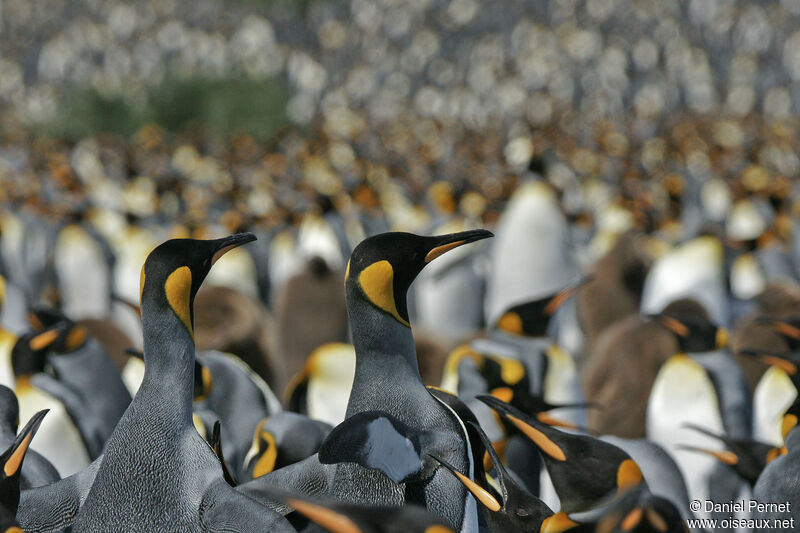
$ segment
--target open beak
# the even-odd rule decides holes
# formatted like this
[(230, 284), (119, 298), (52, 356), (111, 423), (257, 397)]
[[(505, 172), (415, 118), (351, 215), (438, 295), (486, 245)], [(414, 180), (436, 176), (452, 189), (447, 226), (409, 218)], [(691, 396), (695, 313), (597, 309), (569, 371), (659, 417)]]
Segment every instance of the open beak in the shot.
[(425, 264), (429, 263), (438, 257), (451, 250), (466, 244), (494, 236), (489, 230), (478, 229), (468, 231), (432, 237), (432, 246), (425, 257)]
[(216, 240), (217, 248), (212, 258), (212, 264), (213, 264), (226, 253), (232, 249), (242, 245), (256, 240), (256, 236), (252, 233), (247, 232), (245, 233), (240, 233)]

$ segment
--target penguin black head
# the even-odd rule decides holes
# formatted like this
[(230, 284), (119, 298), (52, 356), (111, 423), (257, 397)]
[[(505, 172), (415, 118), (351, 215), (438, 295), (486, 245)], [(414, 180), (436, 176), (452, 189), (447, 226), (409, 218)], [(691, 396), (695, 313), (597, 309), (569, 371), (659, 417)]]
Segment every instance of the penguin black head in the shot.
[(716, 450), (693, 446), (680, 446), (680, 448), (706, 454), (713, 457), (733, 470), (753, 487), (761, 473), (768, 463), (780, 454), (780, 448), (750, 439), (735, 439), (726, 435), (717, 434), (698, 426), (687, 423), (687, 427), (717, 440), (725, 445), (726, 450)]
[(407, 291), (413, 281), (425, 265), (446, 252), (462, 245), (493, 236), (491, 232), (484, 230), (471, 230), (458, 233), (428, 237), (408, 233), (392, 232), (375, 235), (364, 240), (353, 250), (345, 276), (345, 283), (348, 300), (354, 297), (364, 298), (373, 305), (392, 316), (403, 325), (409, 326), (406, 296)]
[(566, 288), (553, 295), (515, 305), (502, 314), (495, 324), (495, 328), (508, 333), (530, 337), (546, 337), (550, 320), (557, 310), (570, 298), (574, 295), (579, 288), (593, 279), (588, 276), (577, 283)]
[(625, 452), (612, 444), (589, 436), (562, 432), (520, 411), (514, 407), (492, 396), (478, 395), (477, 399), (486, 404), (504, 418), (537, 447), (549, 473), (561, 502), (562, 511), (575, 512), (590, 508), (614, 493), (621, 493), (645, 482), (638, 464)]
[(488, 455), (490, 464), (494, 467), (494, 474), (495, 487), (486, 482), (486, 473), (476, 462), (475, 479), (471, 480), (441, 458), (430, 456), (452, 473), (473, 495), (485, 510), (484, 515), (490, 531), (540, 531), (545, 519), (553, 515), (553, 511), (542, 501), (516, 482), (506, 469), (489, 439), (476, 421), (465, 421), (470, 439), (474, 434)]
[(689, 353), (707, 352), (721, 349), (727, 346), (729, 336), (727, 330), (713, 323), (705, 309), (698, 303), (690, 299), (681, 299), (670, 303), (661, 313), (651, 316), (658, 322), (674, 334), (682, 352)]
[(168, 240), (157, 247), (149, 254), (141, 271), (140, 288), (140, 301), (142, 306), (153, 305), (164, 310), (171, 310), (181, 321), (193, 336), (193, 304), (197, 291), (213, 265), (221, 256), (231, 249), (256, 239), (252, 233), (242, 233), (214, 240), (176, 239)]
[[(11, 358), (11, 363), (13, 372), (17, 381), (17, 391), (20, 392), (20, 388), (24, 386), (24, 382), (34, 374), (46, 371), (48, 366), (47, 357), (47, 348), (52, 341), (49, 335), (43, 339), (40, 334), (29, 332), (20, 337), (12, 349)], [(48, 340), (47, 344), (42, 344)]]
[(60, 354), (67, 354), (75, 351), (84, 346), (89, 337), (88, 329), (83, 325), (73, 321), (56, 310), (48, 308), (38, 308), (29, 313), (28, 321), (37, 332), (36, 336), (31, 339), (31, 346), (38, 350), (43, 350)]
[(768, 325), (786, 341), (791, 351), (800, 351), (800, 316), (778, 318), (772, 317), (759, 317), (756, 323)]

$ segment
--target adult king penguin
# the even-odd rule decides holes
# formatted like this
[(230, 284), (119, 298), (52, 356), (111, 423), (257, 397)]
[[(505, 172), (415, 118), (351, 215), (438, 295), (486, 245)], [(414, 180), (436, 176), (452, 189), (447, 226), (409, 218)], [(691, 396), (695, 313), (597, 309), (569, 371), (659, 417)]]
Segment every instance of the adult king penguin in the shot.
[(477, 529), (477, 508), (461, 482), (425, 455), (432, 452), (460, 471), (472, 475), (469, 446), (465, 428), (453, 411), (430, 394), (422, 382), (418, 369), (414, 341), (408, 318), (406, 294), (411, 283), (424, 266), (442, 254), (459, 246), (492, 236), (487, 230), (474, 230), (448, 235), (425, 237), (407, 233), (385, 233), (368, 238), (356, 247), (346, 270), (345, 287), (351, 332), (356, 353), (356, 372), (344, 422), (335, 428), (323, 444), (318, 455), (259, 478), (238, 488), (260, 499), (269, 499), (258, 487), (287, 487), (307, 493), (324, 494), (349, 503), (379, 505), (422, 504), (457, 531), (471, 531)]
[(60, 521), (62, 527), (70, 522), (70, 517), (58, 514), (75, 514), (73, 532), (104, 531), (293, 531), (282, 517), (234, 491), (225, 481), (220, 463), (213, 450), (195, 430), (192, 423), (195, 353), (193, 329), (193, 301), (199, 287), (214, 262), (230, 249), (253, 240), (254, 235), (245, 233), (215, 240), (174, 239), (161, 244), (148, 257), (142, 270), (140, 283), (145, 369), (142, 385), (108, 441), (104, 455), (87, 469), (61, 482), (26, 493), (20, 506), (19, 519), (32, 530), (48, 530), (43, 521)]

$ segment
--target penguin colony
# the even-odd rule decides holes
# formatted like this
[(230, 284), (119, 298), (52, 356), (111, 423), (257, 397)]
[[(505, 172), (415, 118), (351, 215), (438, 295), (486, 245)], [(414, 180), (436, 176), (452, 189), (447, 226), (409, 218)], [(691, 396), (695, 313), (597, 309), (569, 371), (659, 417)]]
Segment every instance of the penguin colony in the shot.
[[(597, 208), (598, 224), (568, 218), (554, 186), (533, 172), (513, 192), (489, 232), (478, 220), (441, 207), (453, 203), (452, 191), (439, 182), (428, 191), (437, 220), (425, 235), (391, 230), (378, 209), (352, 219), (333, 209), (306, 219), (294, 230), (257, 235), (246, 231), (218, 237), (211, 226), (188, 236), (163, 239), (133, 219), (118, 244), (109, 242), (86, 220), (72, 220), (53, 233), (52, 262), (42, 265), (26, 251), (41, 229), (19, 209), (3, 213), (0, 354), (0, 523), (3, 532), (220, 531), (445, 532), (730, 531), (732, 518), (746, 531), (785, 531), (784, 523), (800, 528), (800, 285), (800, 250), (790, 211), (800, 197), (798, 187), (741, 199), (718, 220), (700, 191), (673, 184), (669, 196), (684, 218), (704, 222), (641, 232), (624, 204), (608, 201)], [(746, 502), (739, 514), (706, 503)]]

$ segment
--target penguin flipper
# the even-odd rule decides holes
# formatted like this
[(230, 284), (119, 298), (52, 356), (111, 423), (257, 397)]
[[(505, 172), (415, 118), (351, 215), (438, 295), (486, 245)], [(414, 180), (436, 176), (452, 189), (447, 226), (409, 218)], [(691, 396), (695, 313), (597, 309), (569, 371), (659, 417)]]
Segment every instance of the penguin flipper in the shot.
[(22, 491), (17, 514), (17, 520), (25, 531), (30, 533), (45, 532), (65, 529), (72, 525), (78, 513), (80, 506), (86, 498), (105, 455), (101, 455), (87, 467), (68, 477), (48, 485)]
[[(389, 414), (381, 411), (366, 411), (352, 416), (334, 428), (323, 443), (319, 451), (319, 461), (324, 464), (332, 464), (348, 462), (356, 463), (366, 468), (380, 471), (396, 483), (405, 483), (422, 481), (432, 476), (439, 463), (429, 460), (426, 454), (437, 453), (436, 433), (428, 431), (422, 431), (412, 428)], [(448, 450), (440, 450), (446, 454)]]
[(335, 465), (321, 464), (316, 453), (315, 454), (303, 460), (283, 467), (247, 482), (236, 485), (235, 490), (249, 497), (258, 503), (285, 515), (291, 511), (289, 507), (270, 498), (270, 490), (277, 489), (289, 490), (313, 496), (325, 494), (332, 485), (335, 473)]
[(233, 489), (225, 481), (217, 482), (210, 486), (200, 503), (200, 521), (204, 531), (213, 532), (222, 531), (234, 533), (259, 533), (265, 531), (280, 533), (292, 533), (296, 531), (282, 515), (275, 511), (258, 503), (252, 499)]
[(105, 443), (99, 421), (80, 394), (74, 389), (65, 383), (46, 373), (38, 373), (31, 377), (31, 383), (35, 386), (61, 402), (80, 433), (87, 451), (92, 458), (97, 458), (102, 452)]

